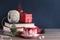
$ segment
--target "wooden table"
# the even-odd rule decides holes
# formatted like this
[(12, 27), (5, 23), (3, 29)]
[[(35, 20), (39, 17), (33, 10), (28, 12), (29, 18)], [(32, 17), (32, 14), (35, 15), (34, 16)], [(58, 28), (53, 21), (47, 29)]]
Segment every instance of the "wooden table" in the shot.
[[(45, 38), (44, 40), (60, 40), (60, 29), (45, 29), (45, 34), (42, 34), (46, 37)], [(39, 40), (41, 39), (36, 39), (38, 38), (34, 39), (27, 39), (15, 37), (12, 37), (13, 40)], [(3, 33), (1, 30), (0, 34), (2, 35)]]

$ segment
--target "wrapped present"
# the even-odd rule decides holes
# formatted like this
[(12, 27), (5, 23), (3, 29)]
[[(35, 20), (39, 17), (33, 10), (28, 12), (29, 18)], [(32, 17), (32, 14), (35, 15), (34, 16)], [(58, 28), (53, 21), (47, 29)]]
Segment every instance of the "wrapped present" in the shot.
[(32, 14), (23, 13), (21, 16), (21, 20), (19, 21), (26, 23), (31, 23), (32, 21)]

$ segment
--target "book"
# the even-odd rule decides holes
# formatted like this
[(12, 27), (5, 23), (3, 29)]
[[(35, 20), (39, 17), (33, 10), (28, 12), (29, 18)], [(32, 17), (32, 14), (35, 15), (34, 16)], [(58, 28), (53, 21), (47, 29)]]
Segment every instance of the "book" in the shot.
[[(20, 27), (32, 28), (35, 27), (34, 23), (16, 23), (15, 25), (17, 28)], [(6, 26), (10, 27), (14, 24), (10, 23), (5, 22), (5, 26)]]
[[(10, 28), (6, 27), (7, 26), (3, 26), (3, 31), (10, 32), (11, 32)], [(23, 32), (23, 28), (19, 28), (15, 30), (18, 32)]]
[(11, 32), (10, 28), (3, 26), (3, 31), (10, 32)]

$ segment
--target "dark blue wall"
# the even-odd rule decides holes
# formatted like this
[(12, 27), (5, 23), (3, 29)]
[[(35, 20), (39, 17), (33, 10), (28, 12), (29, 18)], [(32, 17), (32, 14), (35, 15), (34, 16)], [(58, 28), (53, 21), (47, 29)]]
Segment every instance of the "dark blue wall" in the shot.
[(2, 19), (2, 18), (6, 16), (7, 16), (8, 11), (12, 9), (17, 9), (18, 7), (18, 3), (20, 2), (21, 3), (24, 10), (24, 12), (29, 12), (33, 14), (33, 22), (40, 27), (45, 26), (43, 27), (52, 28), (60, 28), (60, 0), (0, 0), (0, 23)]

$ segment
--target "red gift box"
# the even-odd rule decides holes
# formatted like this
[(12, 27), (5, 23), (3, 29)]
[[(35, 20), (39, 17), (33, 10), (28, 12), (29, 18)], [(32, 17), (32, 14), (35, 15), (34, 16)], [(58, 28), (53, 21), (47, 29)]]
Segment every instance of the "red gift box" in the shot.
[(32, 14), (23, 13), (22, 15), (21, 13), (21, 17), (20, 21), (26, 23), (31, 23), (32, 21)]

